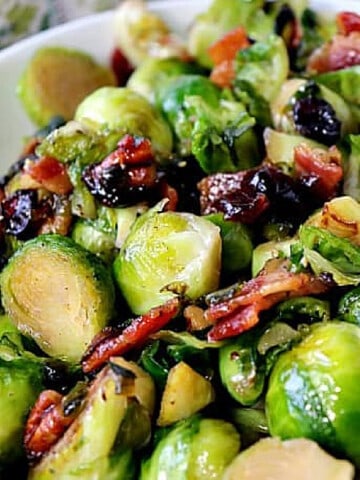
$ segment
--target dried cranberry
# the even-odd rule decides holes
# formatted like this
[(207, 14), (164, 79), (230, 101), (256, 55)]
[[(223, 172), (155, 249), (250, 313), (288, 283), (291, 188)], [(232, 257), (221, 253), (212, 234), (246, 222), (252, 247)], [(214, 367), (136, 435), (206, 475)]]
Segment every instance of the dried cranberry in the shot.
[(334, 145), (340, 139), (341, 131), (341, 123), (336, 116), (336, 113), (330, 103), (320, 97), (320, 88), (313, 82), (308, 82), (303, 90), (299, 92), (296, 100), (293, 106), (293, 116), (296, 129), (300, 135), (316, 140), (328, 146)]
[(2, 214), (6, 233), (13, 235), (22, 240), (26, 240), (35, 236), (41, 224), (47, 220), (52, 214), (52, 208), (51, 199), (47, 198), (39, 200), (37, 190), (19, 190), (3, 200), (1, 204)]
[[(153, 167), (143, 167), (143, 174), (138, 167), (130, 168), (120, 165), (113, 165), (108, 167), (102, 168), (101, 164), (92, 164), (85, 168), (82, 177), (91, 194), (101, 203), (106, 206), (112, 207), (125, 206), (152, 199), (155, 193), (157, 184), (156, 171)], [(153, 181), (146, 181), (147, 169), (151, 169), (148, 174)], [(143, 179), (143, 182), (139, 181), (139, 177)]]

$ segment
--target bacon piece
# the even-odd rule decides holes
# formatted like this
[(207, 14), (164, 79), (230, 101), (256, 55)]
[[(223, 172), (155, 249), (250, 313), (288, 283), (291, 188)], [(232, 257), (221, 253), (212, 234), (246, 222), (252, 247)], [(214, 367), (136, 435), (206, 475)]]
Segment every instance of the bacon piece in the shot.
[(241, 49), (249, 47), (250, 43), (245, 30), (241, 25), (226, 34), (221, 38), (210, 46), (208, 50), (209, 55), (215, 64), (210, 76), (211, 81), (220, 87), (230, 87), (235, 77), (235, 73), (234, 62), (237, 52)]
[(332, 147), (326, 152), (322, 150), (310, 147), (305, 144), (300, 144), (294, 148), (294, 155), (295, 173), (298, 178), (306, 184), (317, 197), (326, 200), (333, 198), (338, 192), (339, 187), (343, 177), (343, 173), (341, 153), (336, 147)]
[(180, 301), (177, 297), (170, 300), (163, 305), (154, 308), (145, 314), (133, 319), (129, 326), (122, 330), (110, 327), (104, 329), (99, 335), (95, 337), (92, 343), (82, 359), (83, 372), (87, 373), (97, 369), (100, 367), (113, 356), (118, 356), (123, 354), (134, 348), (141, 346), (147, 340), (151, 334), (155, 333), (163, 327), (178, 314), (180, 306)]
[(334, 38), (317, 49), (310, 55), (307, 65), (307, 70), (312, 73), (321, 73), (338, 70), (344, 68), (354, 66), (360, 64), (360, 31), (354, 31), (346, 35), (335, 35)]
[(72, 414), (66, 415), (64, 413), (62, 403), (63, 396), (57, 392), (52, 390), (45, 390), (40, 395), (37, 401), (31, 411), (25, 427), (24, 444), (27, 456), (30, 461), (39, 460), (58, 440), (75, 419), (77, 411)]
[(154, 155), (152, 150), (151, 143), (147, 138), (134, 136), (127, 134), (119, 141), (116, 150), (109, 154), (101, 163), (103, 168), (107, 168), (115, 165), (130, 166), (136, 166), (150, 164), (154, 161)]
[(276, 271), (261, 273), (256, 277), (245, 283), (239, 292), (231, 299), (211, 306), (204, 313), (206, 320), (213, 323), (214, 327), (208, 332), (208, 341), (215, 341), (235, 336), (240, 334), (256, 325), (259, 321), (259, 313), (288, 298), (306, 295), (323, 293), (328, 290), (329, 286), (320, 279), (309, 273), (295, 273), (289, 272), (284, 266)]
[(24, 171), (29, 175), (46, 189), (51, 192), (61, 195), (69, 194), (72, 191), (73, 187), (66, 169), (66, 166), (53, 157), (44, 156), (37, 160), (25, 163)]
[(360, 32), (360, 15), (354, 12), (342, 11), (344, 12), (339, 12), (336, 16), (336, 22), (339, 33), (343, 35), (349, 35), (350, 33), (355, 31)]

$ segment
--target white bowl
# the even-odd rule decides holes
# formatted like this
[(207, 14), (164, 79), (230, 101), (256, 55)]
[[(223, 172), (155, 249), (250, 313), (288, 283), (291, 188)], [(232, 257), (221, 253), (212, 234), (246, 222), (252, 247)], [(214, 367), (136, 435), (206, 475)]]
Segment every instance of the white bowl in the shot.
[[(37, 49), (46, 45), (60, 45), (78, 48), (88, 52), (103, 63), (107, 63), (114, 45), (113, 38), (113, 12), (109, 11), (83, 18), (40, 33), (18, 43), (0, 52), (0, 173), (4, 173), (9, 165), (13, 163), (17, 158), (21, 149), (24, 138), (34, 132), (36, 128), (27, 117), (16, 95), (16, 85), (26, 64)], [(195, 15), (204, 10), (211, 0), (161, 0), (154, 2), (149, 2), (150, 8), (159, 13), (173, 30), (181, 34), (185, 34)], [(342, 2), (335, 0), (311, 0), (310, 5), (317, 10), (330, 14), (340, 10), (348, 10), (360, 13), (360, 0), (346, 0)]]

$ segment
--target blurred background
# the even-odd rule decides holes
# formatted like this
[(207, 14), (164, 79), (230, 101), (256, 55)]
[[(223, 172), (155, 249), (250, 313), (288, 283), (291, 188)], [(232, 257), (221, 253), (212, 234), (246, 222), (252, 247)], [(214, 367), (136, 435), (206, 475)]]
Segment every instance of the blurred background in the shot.
[(121, 0), (0, 0), (0, 48), (6, 47), (23, 38), (56, 25), (87, 15), (92, 13), (114, 8), (119, 4)]

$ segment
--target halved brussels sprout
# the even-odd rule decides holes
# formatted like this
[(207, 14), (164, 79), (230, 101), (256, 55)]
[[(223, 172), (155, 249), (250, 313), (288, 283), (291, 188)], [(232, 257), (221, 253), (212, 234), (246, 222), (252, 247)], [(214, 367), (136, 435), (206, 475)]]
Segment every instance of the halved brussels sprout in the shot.
[(327, 453), (314, 442), (307, 439), (300, 439), (287, 440), (282, 442), (276, 438), (266, 438), (259, 441), (239, 454), (230, 464), (225, 471), (222, 480), (267, 480), (271, 479), (282, 480), (303, 480), (307, 479), (328, 480), (352, 480), (354, 477), (354, 468), (351, 463), (344, 460), (340, 460), (333, 457)]
[(198, 416), (194, 416), (177, 423), (158, 443), (150, 458), (142, 464), (140, 480), (156, 480), (160, 478), (175, 478), (179, 480), (196, 480), (221, 479), (224, 469), (236, 455), (240, 447), (240, 440), (239, 435), (234, 426), (228, 422), (218, 419), (202, 418)]
[(349, 154), (345, 156), (344, 169), (344, 180), (343, 191), (345, 195), (348, 195), (358, 202), (360, 201), (360, 134), (356, 135), (349, 135), (347, 140), (349, 145)]
[(202, 217), (187, 213), (166, 211), (161, 211), (165, 202), (160, 203), (138, 218), (132, 227), (114, 263), (114, 270), (115, 278), (127, 302), (134, 313), (141, 314), (146, 312), (153, 307), (163, 304), (167, 300), (175, 295), (173, 292), (179, 289), (186, 294), (189, 298), (194, 299), (217, 288), (219, 280), (221, 257), (221, 239), (218, 227)]
[(28, 480), (47, 480), (63, 478), (69, 479), (94, 480), (112, 479), (117, 480), (130, 480), (135, 478), (136, 469), (134, 465), (133, 450), (144, 446), (150, 438), (151, 424), (151, 417), (154, 406), (155, 389), (151, 377), (133, 362), (129, 362), (119, 357), (114, 357), (89, 386), (87, 394), (77, 417), (64, 434), (45, 455), (38, 464), (30, 470)]
[(5, 309), (22, 333), (33, 338), (42, 349), (49, 355), (66, 359), (70, 361), (79, 361), (91, 340), (108, 322), (113, 314), (114, 300), (114, 287), (110, 271), (105, 266), (95, 255), (82, 248), (70, 238), (54, 234), (39, 236), (25, 243), (13, 256), (1, 274), (0, 278), (3, 304)]
[(66, 120), (71, 120), (77, 107), (86, 96), (98, 88), (106, 85), (116, 86), (116, 77), (109, 68), (99, 65), (95, 60), (85, 53), (76, 49), (61, 47), (47, 46), (37, 50), (27, 66), (18, 84), (18, 94), (30, 118), (39, 126), (46, 126), (54, 116), (59, 115)]
[(104, 87), (97, 90), (85, 98), (78, 107), (75, 113), (75, 120), (91, 128), (98, 129), (102, 129), (119, 132), (119, 139), (126, 133), (146, 137), (150, 139), (155, 152), (162, 157), (166, 157), (171, 153), (172, 147), (172, 134), (169, 126), (156, 109), (150, 103), (146, 98), (126, 87)]
[(271, 373), (266, 398), (266, 412), (270, 433), (283, 439), (305, 437), (316, 441), (325, 448), (349, 459), (358, 466), (360, 465), (360, 448), (357, 440), (360, 426), (360, 406), (358, 401), (360, 393), (360, 358), (358, 354), (360, 347), (360, 328), (356, 325), (344, 322), (332, 321), (311, 325), (309, 334), (294, 348), (280, 356)]

